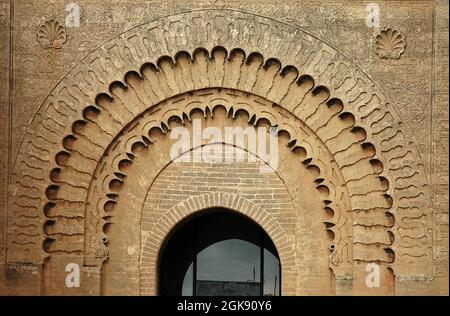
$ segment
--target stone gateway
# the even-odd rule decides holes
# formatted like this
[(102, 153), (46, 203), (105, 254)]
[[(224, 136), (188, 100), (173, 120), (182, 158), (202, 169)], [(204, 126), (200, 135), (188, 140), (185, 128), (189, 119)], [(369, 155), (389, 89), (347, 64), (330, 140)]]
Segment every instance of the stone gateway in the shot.
[[(0, 0), (1, 71), (0, 76), (0, 158), (0, 294), (7, 295), (376, 295), (448, 295), (448, 1), (385, 1), (379, 4), (350, 1), (206, 1), (111, 1), (106, 8), (101, 1), (41, 1), (37, 3)], [(184, 302), (178, 308), (209, 310), (211, 306), (197, 306)]]

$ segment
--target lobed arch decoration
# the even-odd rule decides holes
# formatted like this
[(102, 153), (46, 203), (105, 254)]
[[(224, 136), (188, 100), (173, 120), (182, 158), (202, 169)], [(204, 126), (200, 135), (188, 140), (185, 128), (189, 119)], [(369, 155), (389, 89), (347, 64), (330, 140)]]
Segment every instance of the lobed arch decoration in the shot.
[[(140, 123), (132, 123), (132, 131), (125, 130), (121, 142), (114, 144), (112, 153), (108, 153), (104, 169), (109, 171), (96, 173), (94, 186), (102, 187), (96, 191), (104, 193), (97, 195), (98, 199), (90, 200), (92, 205), (105, 205), (111, 201), (115, 207), (107, 211), (113, 222), (111, 245), (117, 245), (118, 238), (127, 245), (134, 244), (133, 240), (141, 239), (142, 250), (140, 256), (134, 258), (136, 267), (141, 267), (141, 281), (139, 294), (155, 294), (156, 278), (156, 249), (160, 246), (157, 242), (162, 239), (178, 220), (173, 208), (160, 217), (148, 213), (153, 212), (144, 206), (140, 214), (128, 211), (140, 209), (148, 193), (144, 188), (148, 188), (171, 161), (169, 153), (171, 143), (166, 141), (172, 129), (180, 124), (189, 127), (191, 120), (203, 118), (205, 126), (230, 126), (230, 122), (239, 126), (271, 126), (269, 120), (259, 116), (263, 109), (269, 109), (273, 104), (257, 97), (255, 102), (245, 93), (221, 89), (220, 93), (212, 89), (206, 89), (169, 99), (161, 106), (161, 110), (155, 109), (148, 116), (139, 118)], [(295, 196), (295, 185), (310, 186), (320, 193), (309, 195), (310, 200), (319, 199), (318, 207), (306, 209), (308, 215), (302, 215), (292, 212), (281, 211), (272, 215), (279, 221), (302, 221), (306, 218), (321, 220), (322, 215), (320, 211), (323, 188), (316, 188), (325, 183), (330, 184), (331, 192), (342, 187), (338, 179), (325, 173), (316, 174), (316, 163), (320, 165), (328, 160), (323, 157), (319, 159), (308, 158), (298, 144), (307, 142), (303, 140), (297, 142), (297, 147), (287, 132), (279, 132), (282, 145), (280, 156), (291, 166), (296, 163), (310, 177), (296, 176), (289, 178), (289, 174), (294, 175), (299, 171), (281, 167), (277, 171), (278, 177), (282, 178), (294, 200), (302, 199), (307, 194)], [(336, 213), (327, 215), (326, 221), (330, 226), (324, 227), (336, 232), (330, 243), (336, 247), (332, 253), (325, 252), (326, 263), (330, 259), (331, 267), (336, 274), (349, 274), (351, 270), (351, 246), (346, 235), (352, 223), (344, 212), (339, 212), (342, 201), (328, 204), (336, 208)], [(285, 233), (288, 237), (276, 247), (290, 259), (283, 260), (283, 294), (295, 294), (296, 267), (295, 256), (295, 231), (290, 230)], [(129, 230), (130, 226), (138, 225), (139, 217), (147, 218), (150, 214), (158, 223), (140, 235)], [(117, 265), (117, 258), (127, 257), (127, 265), (134, 260), (127, 255), (127, 251), (118, 252), (117, 247), (111, 247), (112, 255), (103, 267), (107, 267), (112, 263)], [(111, 183), (119, 179), (109, 176), (121, 172), (124, 176), (120, 185), (114, 187), (116, 196), (113, 201), (107, 198)], [(225, 198), (231, 194), (220, 195), (222, 206), (232, 203), (234, 209), (243, 210), (244, 205), (240, 203), (244, 199), (238, 199), (234, 202)], [(114, 268), (105, 271), (103, 276), (110, 288), (118, 288), (110, 285), (114, 280)], [(191, 210), (202, 209), (201, 195), (187, 201), (191, 202)], [(264, 227), (268, 218), (262, 213), (255, 214), (255, 220)], [(95, 258), (87, 258), (91, 264), (98, 264), (107, 258), (102, 256)], [(126, 285), (129, 292), (137, 291), (137, 284), (131, 280)], [(280, 128), (290, 128), (289, 124), (301, 123), (297, 121), (291, 121), (284, 124), (280, 123)], [(154, 114), (167, 113), (162, 124)], [(313, 184), (319, 174), (324, 178), (319, 183)], [(296, 124), (291, 128), (300, 132), (301, 128)], [(133, 157), (129, 163), (123, 164), (123, 160)], [(96, 236), (102, 236), (106, 231), (100, 230)], [(306, 133), (301, 139), (311, 140)], [(95, 247), (99, 238), (93, 238)], [(123, 268), (123, 262), (119, 262), (118, 268)], [(140, 182), (140, 186), (127, 185)], [(274, 240), (279, 236), (270, 234)], [(146, 144), (144, 138), (152, 140)], [(125, 168), (117, 169), (121, 163)], [(317, 151), (317, 146), (307, 146), (313, 148)], [(307, 162), (303, 168), (302, 160)], [(177, 211), (183, 214), (183, 209)], [(116, 216), (123, 216), (115, 220)], [(266, 231), (271, 231), (269, 226)]]
[[(319, 141), (311, 130), (300, 121), (279, 110), (273, 110), (274, 104), (262, 98), (238, 90), (209, 88), (191, 92), (168, 99), (152, 108), (123, 129), (121, 138), (115, 140), (101, 160), (92, 183), (93, 193), (86, 198), (92, 207), (87, 206), (86, 227), (97, 227), (96, 233), (86, 232), (85, 247), (88, 263), (99, 265), (106, 257), (104, 251), (96, 252), (99, 242), (109, 240), (103, 228), (107, 221), (98, 223), (98, 218), (106, 217), (109, 221), (117, 211), (116, 206), (121, 194), (132, 196), (134, 200), (123, 199), (121, 210), (141, 208), (146, 192), (139, 189), (125, 188), (130, 172), (134, 173), (133, 183), (140, 183), (145, 187), (150, 185), (162, 169), (172, 162), (170, 155), (170, 143), (160, 141), (167, 139), (172, 129), (180, 125), (190, 127), (193, 119), (202, 117), (206, 126), (227, 126), (233, 124), (244, 127), (267, 127), (277, 125), (282, 142), (280, 156), (286, 157), (289, 152), (296, 158), (290, 158), (290, 166), (302, 168), (310, 174), (311, 184), (317, 191), (317, 196), (320, 197), (326, 228), (334, 238), (330, 243), (330, 264), (333, 269), (340, 267), (349, 274), (351, 259), (351, 247), (347, 239), (351, 229), (350, 198), (346, 190), (345, 180), (339, 171), (339, 167), (325, 145)], [(276, 171), (294, 197), (295, 184), (308, 181), (301, 178), (289, 178), (289, 169)], [(344, 130), (344, 136), (349, 143), (358, 142), (360, 130), (355, 128), (354, 133)], [(134, 163), (137, 158), (145, 161), (135, 168)], [(313, 217), (316, 210), (309, 210)], [(151, 153), (146, 155), (142, 154), (143, 150)], [(330, 110), (329, 116), (336, 114)], [(147, 162), (151, 162), (151, 168)]]
[[(359, 131), (360, 143), (352, 149), (370, 153), (370, 161), (374, 162), (377, 176), (368, 177), (376, 193), (381, 186), (384, 206), (365, 209), (359, 192), (352, 197), (353, 231), (362, 235), (367, 229), (380, 228), (389, 234), (391, 241), (387, 246), (394, 271), (401, 274), (431, 274), (431, 206), (427, 183), (417, 150), (405, 137), (405, 127), (389, 100), (369, 78), (338, 51), (304, 31), (270, 19), (245, 13), (225, 10), (202, 10), (176, 15), (142, 25), (99, 47), (70, 72), (51, 93), (35, 117), (17, 155), (13, 173), (14, 188), (10, 208), (12, 221), (8, 236), (8, 261), (40, 263), (49, 253), (57, 242), (66, 239), (66, 248), (52, 250), (82, 255), (85, 225), (86, 203), (92, 177), (103, 154), (124, 127), (149, 106), (190, 91), (217, 87), (234, 89), (261, 97), (275, 104), (275, 108), (291, 113), (308, 126), (316, 123), (303, 120), (322, 109), (336, 109), (346, 115), (336, 116), (328, 129), (312, 129), (328, 148), (331, 143), (320, 135), (340, 131), (339, 126)], [(355, 244), (355, 260), (369, 261), (378, 260), (366, 246), (381, 244), (376, 240), (361, 240)], [(92, 121), (95, 117), (110, 118), (111, 128), (104, 131)], [(371, 219), (371, 211), (389, 215), (388, 223)], [(76, 180), (77, 184), (59, 185), (62, 176)], [(82, 152), (82, 144), (92, 143), (91, 152)], [(225, 29), (218, 26), (223, 22), (229, 26)], [(201, 32), (202, 25), (206, 25), (207, 32)], [(196, 77), (199, 72), (208, 76)], [(72, 163), (71, 168), (60, 168)], [(105, 137), (96, 137), (95, 133), (99, 133)], [(354, 220), (361, 214), (361, 221)]]

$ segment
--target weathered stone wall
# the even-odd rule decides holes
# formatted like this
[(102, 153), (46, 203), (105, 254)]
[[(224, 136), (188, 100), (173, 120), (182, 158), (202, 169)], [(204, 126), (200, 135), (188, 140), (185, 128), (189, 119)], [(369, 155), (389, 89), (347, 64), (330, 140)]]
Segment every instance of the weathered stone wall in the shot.
[[(432, 204), (431, 224), (433, 264), (431, 273), (417, 273), (416, 269), (398, 276), (393, 283), (388, 261), (384, 267), (383, 282), (390, 283), (378, 292), (364, 288), (364, 261), (355, 260), (352, 282), (344, 278), (333, 281), (322, 291), (301, 292), (299, 288), (312, 288), (314, 284), (319, 284), (324, 276), (322, 272), (299, 278), (292, 293), (303, 294), (394, 294), (448, 294), (448, 46), (448, 1), (380, 1), (380, 27), (371, 28), (366, 25), (366, 2), (360, 1), (234, 1), (107, 1), (80, 0), (75, 2), (81, 9), (81, 27), (65, 27), (66, 40), (55, 44), (57, 48), (44, 48), (37, 36), (40, 24), (53, 19), (64, 25), (67, 1), (14, 1), (0, 0), (0, 182), (0, 292), (13, 295), (28, 294), (80, 294), (95, 295), (109, 292), (108, 286), (100, 286), (101, 270), (98, 266), (85, 265), (82, 255), (75, 250), (70, 254), (53, 254), (49, 261), (22, 264), (7, 259), (7, 233), (14, 221), (11, 198), (17, 190), (11, 179), (23, 138), (33, 134), (31, 120), (38, 119), (47, 98), (66, 75), (90, 53), (105, 43), (147, 22), (184, 12), (206, 9), (216, 10), (229, 9), (264, 16), (301, 29), (327, 43), (338, 52), (346, 56), (353, 65), (372, 79), (374, 84), (390, 98), (390, 105), (398, 112), (409, 142), (413, 142), (420, 156), (416, 164), (424, 169)], [(377, 35), (386, 27), (394, 28), (404, 39), (404, 51), (392, 58), (381, 58), (377, 51)], [(64, 286), (65, 264), (77, 261), (82, 267), (82, 288), (68, 289)], [(360, 258), (364, 243), (356, 236), (355, 256)], [(165, 190), (181, 190), (182, 187), (168, 188), (177, 185), (177, 181), (169, 181)], [(99, 79), (91, 72), (90, 78), (78, 77), (88, 83)], [(214, 191), (217, 186), (207, 186), (197, 194)], [(156, 196), (155, 200), (166, 199), (175, 202), (175, 196)], [(235, 170), (235, 178), (243, 176), (247, 169)], [(182, 168), (182, 172), (193, 172), (188, 168)], [(141, 288), (143, 294), (154, 293)], [(158, 182), (170, 171), (165, 170)], [(395, 249), (400, 260), (401, 249)], [(264, 57), (281, 58), (276, 54)], [(160, 209), (169, 210), (169, 204)], [(106, 86), (112, 82), (102, 82)], [(125, 52), (122, 57), (128, 59)], [(45, 171), (50, 176), (50, 169)], [(238, 34), (243, 37), (249, 34)]]
[(448, 263), (449, 253), (449, 174), (449, 149), (448, 145), (449, 133), (449, 92), (448, 75), (449, 77), (448, 54), (449, 49), (448, 42), (448, 28), (449, 24), (448, 15), (448, 1), (438, 1), (436, 5), (434, 39), (434, 58), (433, 101), (431, 110), (433, 114), (432, 121), (432, 135), (433, 140), (432, 157), (432, 170), (431, 174), (434, 194), (435, 224), (434, 228), (435, 232), (434, 252), (436, 257), (435, 262), (435, 274), (437, 281), (437, 293), (442, 294), (448, 294), (448, 279), (449, 267)]
[(0, 36), (1, 40), (0, 47), (0, 101), (1, 106), (0, 113), (0, 156), (1, 158), (0, 173), (1, 184), (0, 189), (0, 225), (2, 233), (0, 236), (0, 259), (2, 263), (6, 260), (5, 238), (4, 230), (6, 223), (7, 200), (9, 152), (8, 148), (9, 136), (9, 114), (10, 100), (9, 96), (10, 88), (9, 90), (10, 84), (9, 80), (11, 76), (10, 65), (10, 10), (9, 1), (0, 1)]

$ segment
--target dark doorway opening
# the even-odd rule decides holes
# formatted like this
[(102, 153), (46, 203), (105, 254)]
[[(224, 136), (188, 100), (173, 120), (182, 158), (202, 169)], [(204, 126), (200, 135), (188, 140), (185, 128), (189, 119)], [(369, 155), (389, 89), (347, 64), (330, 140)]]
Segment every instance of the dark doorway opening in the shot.
[(206, 211), (189, 219), (176, 228), (166, 242), (160, 254), (159, 267), (159, 294), (165, 296), (280, 296), (281, 282), (281, 268), (278, 254), (272, 241), (262, 228), (252, 220), (235, 212), (219, 208)]

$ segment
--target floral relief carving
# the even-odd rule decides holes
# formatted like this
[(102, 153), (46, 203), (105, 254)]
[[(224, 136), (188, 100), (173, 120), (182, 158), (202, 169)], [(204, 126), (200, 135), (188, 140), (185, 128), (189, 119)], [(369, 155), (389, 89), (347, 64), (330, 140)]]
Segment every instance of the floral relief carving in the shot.
[(41, 24), (40, 25), (37, 32), (37, 38), (42, 48), (48, 48), (61, 49), (63, 44), (66, 42), (66, 33), (65, 29), (63, 25), (57, 21), (53, 19), (49, 19)]
[(376, 46), (375, 51), (378, 56), (383, 59), (398, 59), (403, 53), (405, 49), (406, 44), (404, 36), (397, 30), (390, 28), (384, 28), (376, 38)]

